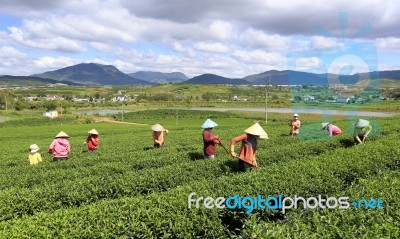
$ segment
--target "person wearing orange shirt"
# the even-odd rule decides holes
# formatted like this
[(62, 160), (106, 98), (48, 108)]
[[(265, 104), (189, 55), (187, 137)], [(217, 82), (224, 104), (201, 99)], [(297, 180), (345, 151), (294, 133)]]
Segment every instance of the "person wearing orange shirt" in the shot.
[[(230, 155), (239, 159), (239, 169), (242, 171), (246, 171), (251, 169), (254, 167), (259, 167), (256, 161), (256, 157), (257, 145), (258, 139), (268, 139), (268, 135), (261, 126), (257, 122), (255, 124), (248, 128), (244, 131), (245, 133), (232, 139), (230, 147)], [(239, 156), (235, 153), (235, 144), (239, 142), (242, 143), (240, 151)]]
[(163, 146), (164, 144), (164, 133), (167, 134), (168, 134), (169, 131), (163, 127), (163, 126), (159, 124), (154, 124), (156, 125), (151, 126), (151, 128), (153, 131), (153, 136), (154, 148), (159, 148)]
[(288, 125), (292, 128), (290, 130), (290, 134), (291, 136), (298, 135), (299, 135), (299, 130), (301, 125), (301, 121), (299, 120), (299, 116), (296, 112), (293, 116), (293, 119), (289, 121)]

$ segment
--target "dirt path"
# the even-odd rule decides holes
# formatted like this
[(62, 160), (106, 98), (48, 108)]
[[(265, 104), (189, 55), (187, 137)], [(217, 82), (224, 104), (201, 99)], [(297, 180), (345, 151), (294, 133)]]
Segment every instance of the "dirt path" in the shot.
[(141, 125), (149, 125), (147, 124), (140, 123), (128, 122), (124, 122), (118, 121), (108, 118), (104, 117), (100, 117), (96, 116), (97, 117), (93, 117), (93, 120), (96, 122), (100, 122), (115, 123), (124, 124)]

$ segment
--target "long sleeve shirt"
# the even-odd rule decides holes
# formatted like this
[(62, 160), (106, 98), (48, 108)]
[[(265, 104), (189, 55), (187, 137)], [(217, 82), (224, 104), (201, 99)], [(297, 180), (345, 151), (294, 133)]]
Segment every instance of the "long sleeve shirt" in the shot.
[(338, 127), (332, 124), (328, 124), (327, 127), (327, 131), (328, 129), (329, 135), (330, 137), (334, 135), (338, 135), (342, 133), (342, 130)]
[(29, 162), (30, 160), (30, 165), (34, 165), (40, 163), (38, 162), (42, 162), (42, 158), (40, 154), (41, 153), (35, 152), (37, 153), (30, 153), (28, 156)]
[(354, 130), (354, 136), (368, 136), (368, 135), (372, 130), (372, 126), (368, 125), (369, 126), (366, 126), (362, 128), (357, 128), (357, 126)]
[(290, 123), (289, 126), (290, 124), (291, 128), (290, 133), (293, 134), (299, 134), (299, 130), (301, 125), (301, 121), (297, 119), (293, 119)]
[(68, 140), (64, 138), (55, 138), (52, 142), (48, 149), (50, 153), (52, 153), (54, 157), (64, 158), (69, 156), (70, 150), (70, 145)]
[(87, 145), (89, 150), (94, 150), (98, 149), (98, 145), (99, 141), (98, 136), (88, 136), (87, 141), (86, 139)]
[(256, 156), (257, 144), (257, 140), (255, 139), (250, 139), (250, 137), (246, 134), (244, 134), (237, 137), (236, 137), (231, 140), (231, 150), (237, 142), (242, 142), (241, 149), (240, 148), (239, 158), (249, 164), (255, 167), (257, 167)]
[(209, 130), (205, 129), (202, 134), (204, 147), (203, 148), (204, 155), (207, 156), (215, 155), (216, 151), (215, 148), (215, 144), (218, 144), (219, 142), (219, 141)]
[(155, 144), (158, 144), (162, 145), (164, 141), (164, 136), (163, 138), (164, 132), (165, 131), (153, 131), (153, 140)]

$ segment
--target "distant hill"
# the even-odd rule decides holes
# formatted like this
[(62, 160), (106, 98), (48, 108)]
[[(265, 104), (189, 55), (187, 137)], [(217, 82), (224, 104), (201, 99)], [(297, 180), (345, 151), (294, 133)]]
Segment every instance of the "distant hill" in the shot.
[(134, 78), (120, 71), (115, 67), (111, 65), (104, 65), (92, 63), (82, 63), (77, 65), (66, 67), (58, 70), (46, 72), (45, 73), (32, 75), (37, 77), (48, 78), (60, 81), (70, 81), (82, 84), (93, 85), (150, 85), (155, 83), (153, 83), (142, 80)]
[(16, 85), (21, 86), (44, 86), (50, 84), (62, 83), (64, 84), (78, 86), (79, 86), (83, 84), (80, 84), (68, 81), (58, 81), (53, 79), (45, 78), (30, 76), (16, 76), (2, 75), (4, 76), (0, 76), (0, 85), (3, 86), (12, 86)]
[(251, 84), (250, 82), (245, 80), (241, 79), (228, 78), (217, 75), (211, 74), (202, 74), (202, 75), (194, 77), (184, 82), (184, 83), (195, 84), (227, 84), (242, 85), (246, 85)]
[(273, 84), (284, 85), (317, 85), (338, 84), (336, 83), (345, 84), (355, 84), (361, 81), (369, 79), (375, 80), (379, 78), (380, 79), (388, 79), (393, 80), (400, 81), (400, 70), (394, 71), (382, 71), (376, 72), (360, 73), (349, 75), (323, 74), (318, 74), (296, 71), (286, 70), (282, 71), (272, 70), (263, 73), (251, 75), (243, 78), (245, 80), (257, 85)]
[(172, 82), (173, 83), (179, 83), (188, 80), (187, 76), (180, 72), (164, 73), (160, 72), (146, 71), (139, 71), (134, 73), (128, 74), (128, 75), (134, 78), (154, 83), (163, 84)]
[(284, 71), (271, 70), (263, 73), (251, 75), (243, 78), (243, 79), (248, 81), (256, 85), (274, 84), (283, 85), (318, 85), (327, 84), (326, 76), (322, 75), (304, 72), (286, 70)]
[(378, 88), (400, 88), (400, 80), (384, 79), (379, 80), (375, 79), (371, 80), (364, 79), (359, 81), (355, 84), (354, 85), (359, 88), (371, 87)]

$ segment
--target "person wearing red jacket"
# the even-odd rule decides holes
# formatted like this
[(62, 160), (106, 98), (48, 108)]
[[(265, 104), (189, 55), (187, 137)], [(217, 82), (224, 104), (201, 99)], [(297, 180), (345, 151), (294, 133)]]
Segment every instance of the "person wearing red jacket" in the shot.
[(215, 144), (221, 144), (221, 143), (218, 136), (212, 134), (211, 132), (214, 127), (218, 126), (219, 125), (210, 119), (208, 119), (203, 123), (204, 124), (200, 127), (204, 129), (202, 134), (204, 147), (203, 148), (203, 152), (205, 157), (211, 159), (215, 158), (216, 151), (215, 146)]
[(88, 136), (86, 140), (87, 146), (89, 151), (93, 152), (97, 152), (98, 148), (99, 140), (98, 135), (100, 134), (94, 129), (93, 129), (88, 132)]

